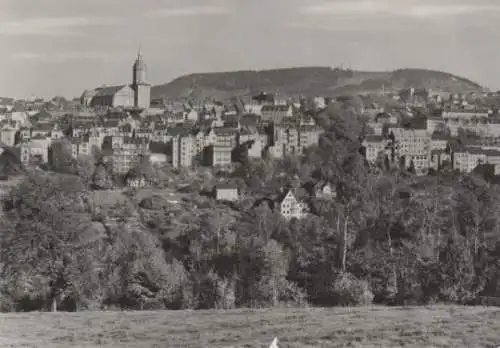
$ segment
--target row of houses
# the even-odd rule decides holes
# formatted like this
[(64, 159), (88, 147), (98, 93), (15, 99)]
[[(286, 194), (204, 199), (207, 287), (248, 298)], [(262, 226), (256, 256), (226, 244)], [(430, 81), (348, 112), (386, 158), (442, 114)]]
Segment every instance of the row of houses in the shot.
[(402, 161), (407, 168), (413, 166), (417, 174), (424, 175), (428, 173), (430, 169), (437, 171), (445, 167), (465, 173), (471, 173), (479, 164), (490, 164), (495, 166), (496, 171), (500, 171), (500, 142), (479, 141), (459, 147), (451, 146), (452, 137), (437, 133), (431, 133), (424, 129), (388, 128), (388, 136), (378, 135), (369, 135), (364, 139), (363, 144), (367, 161), (375, 164), (381, 157), (386, 155)]
[(18, 146), (21, 150), (23, 163), (43, 163), (48, 162), (50, 147), (68, 134), (70, 135), (73, 156), (91, 155), (95, 149), (99, 149), (110, 159), (117, 174), (126, 174), (134, 165), (140, 156), (149, 156), (153, 162), (168, 162), (175, 168), (192, 167), (195, 163), (228, 171), (238, 162), (246, 158), (257, 159), (267, 152), (272, 158), (280, 158), (288, 154), (300, 155), (307, 147), (317, 144), (321, 131), (310, 117), (286, 117), (279, 122), (267, 121), (256, 115), (214, 115), (194, 121), (184, 118), (183, 122), (171, 121), (169, 112), (162, 115), (139, 116), (125, 113), (109, 114), (105, 117), (70, 117), (63, 115), (56, 117), (49, 113), (43, 112), (25, 122), (15, 122), (11, 120), (5, 120), (0, 122), (0, 139), (6, 146)]

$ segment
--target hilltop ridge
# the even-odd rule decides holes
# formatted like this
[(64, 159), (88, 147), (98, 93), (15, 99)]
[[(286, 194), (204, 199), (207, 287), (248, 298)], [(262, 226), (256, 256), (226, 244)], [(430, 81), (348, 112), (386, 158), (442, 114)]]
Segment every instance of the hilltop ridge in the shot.
[(152, 98), (164, 97), (176, 99), (190, 97), (196, 99), (201, 99), (214, 97), (222, 99), (233, 96), (245, 97), (262, 90), (277, 92), (284, 96), (313, 95), (335, 96), (342, 95), (374, 93), (382, 90), (395, 91), (409, 87), (430, 89), (453, 93), (480, 92), (484, 90), (482, 86), (468, 79), (445, 72), (423, 69), (400, 69), (386, 72), (346, 70), (328, 67), (299, 67), (269, 70), (255, 70), (209, 73), (196, 73), (181, 76), (168, 83), (152, 87)]

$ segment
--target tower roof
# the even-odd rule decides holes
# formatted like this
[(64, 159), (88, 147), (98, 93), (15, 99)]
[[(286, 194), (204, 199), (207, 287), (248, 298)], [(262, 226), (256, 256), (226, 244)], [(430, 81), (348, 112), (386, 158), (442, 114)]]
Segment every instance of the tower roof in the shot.
[(139, 50), (137, 57), (134, 63), (134, 69), (144, 69), (146, 66), (143, 59), (141, 51)]

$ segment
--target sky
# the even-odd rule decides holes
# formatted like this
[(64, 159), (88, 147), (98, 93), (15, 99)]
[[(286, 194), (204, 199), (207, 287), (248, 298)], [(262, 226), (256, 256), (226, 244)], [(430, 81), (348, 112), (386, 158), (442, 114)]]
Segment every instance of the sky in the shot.
[(341, 64), (362, 70), (391, 70), (399, 68), (422, 68), (442, 70), (466, 77), (495, 90), (500, 88), (500, 1), (496, 0), (0, 0), (0, 64), (2, 71), (0, 82), (0, 96), (23, 98), (34, 96), (80, 96), (83, 91), (103, 85), (131, 83), (131, 67), (140, 48), (148, 67), (148, 79), (151, 84), (161, 84), (187, 73), (276, 68), (299, 66), (337, 66)]

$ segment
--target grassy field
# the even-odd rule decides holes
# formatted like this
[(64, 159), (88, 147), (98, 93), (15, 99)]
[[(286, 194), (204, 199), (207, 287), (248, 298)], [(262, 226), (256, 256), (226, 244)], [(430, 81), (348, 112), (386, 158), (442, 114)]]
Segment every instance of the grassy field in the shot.
[(214, 311), (102, 312), (0, 314), (0, 347), (224, 347), (268, 347), (275, 335), (279, 338), (279, 347), (475, 347), (495, 347), (500, 345), (500, 308), (473, 307), (437, 307), (425, 308), (385, 308), (381, 307), (353, 309), (293, 309)]

